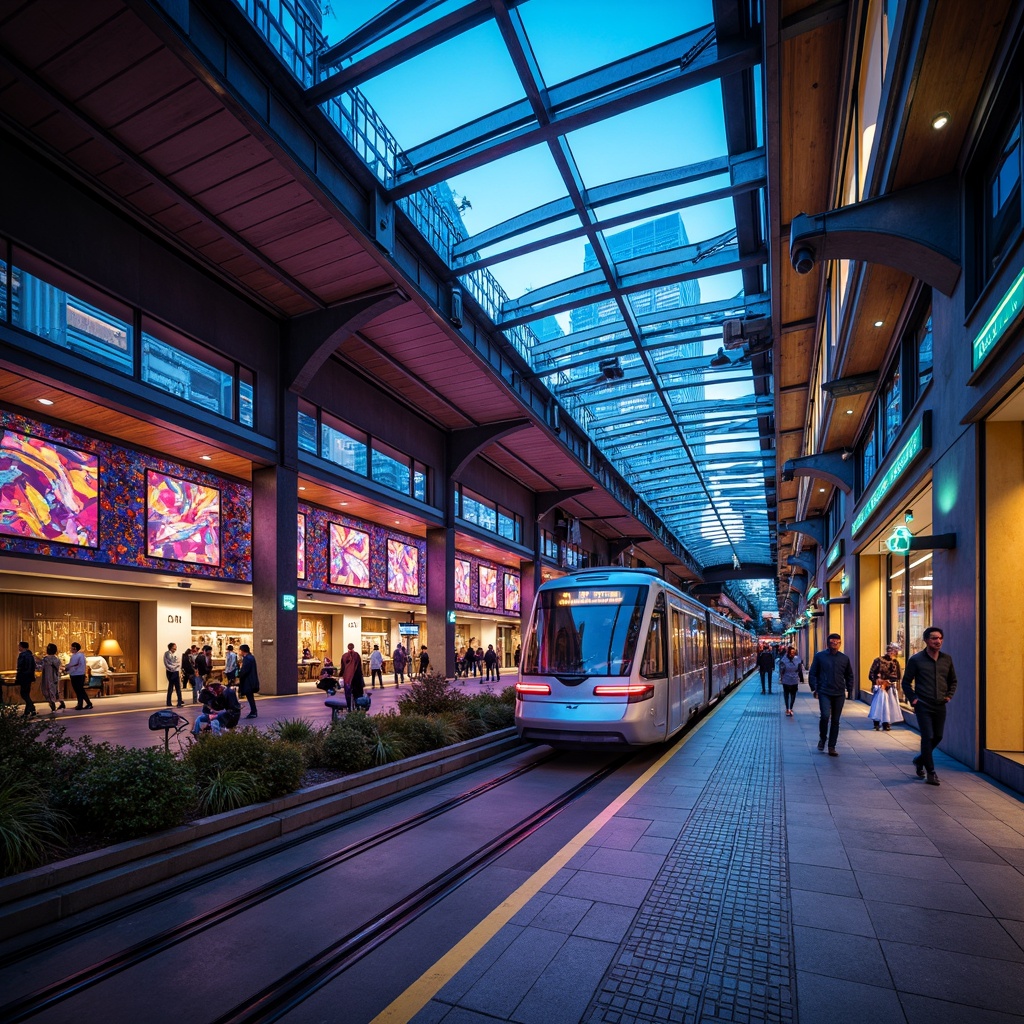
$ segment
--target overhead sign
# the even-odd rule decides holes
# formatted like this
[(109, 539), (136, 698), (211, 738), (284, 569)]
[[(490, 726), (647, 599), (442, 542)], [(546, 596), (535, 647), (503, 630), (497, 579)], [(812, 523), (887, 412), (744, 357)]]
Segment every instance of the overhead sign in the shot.
[(1022, 269), (972, 343), (972, 370), (977, 370), (1024, 308), (1024, 269)]
[(931, 444), (930, 417), (930, 410), (926, 410), (917, 426), (906, 443), (876, 486), (860, 511), (855, 518), (852, 525), (852, 534), (856, 535), (876, 510), (884, 498), (919, 455)]
[(905, 526), (896, 526), (890, 536), (886, 541), (886, 546), (891, 553), (901, 555), (907, 555), (911, 549), (911, 543), (913, 536)]
[(843, 554), (844, 549), (843, 544), (843, 539), (839, 538), (829, 551), (826, 557), (826, 569), (831, 569), (833, 566)]

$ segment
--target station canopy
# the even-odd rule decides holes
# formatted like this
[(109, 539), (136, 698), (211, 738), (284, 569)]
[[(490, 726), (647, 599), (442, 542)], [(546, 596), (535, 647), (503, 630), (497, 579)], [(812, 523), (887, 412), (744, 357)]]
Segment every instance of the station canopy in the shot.
[[(774, 443), (761, 26), (747, 21), (756, 6), (740, 0), (652, 0), (632, 5), (616, 0), (401, 0), (392, 4), (346, 0), (327, 7), (314, 61), (306, 64), (307, 91), (347, 136), (378, 178), (384, 196), (397, 202), (453, 271), (453, 279), (475, 300), (567, 410), (705, 570), (774, 565)], [(771, 588), (751, 580), (748, 593), (764, 608)]]

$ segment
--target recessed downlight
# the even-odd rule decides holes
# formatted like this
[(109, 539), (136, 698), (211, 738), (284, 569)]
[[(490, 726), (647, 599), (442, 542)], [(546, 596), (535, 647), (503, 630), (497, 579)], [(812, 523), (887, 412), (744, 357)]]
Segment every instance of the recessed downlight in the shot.
[(940, 111), (932, 117), (931, 125), (934, 130), (940, 130), (947, 126), (950, 120), (950, 116), (948, 112), (944, 111)]
[(53, 400), (46, 398), (40, 398), (36, 401), (40, 404), (46, 406), (51, 406), (55, 403)]

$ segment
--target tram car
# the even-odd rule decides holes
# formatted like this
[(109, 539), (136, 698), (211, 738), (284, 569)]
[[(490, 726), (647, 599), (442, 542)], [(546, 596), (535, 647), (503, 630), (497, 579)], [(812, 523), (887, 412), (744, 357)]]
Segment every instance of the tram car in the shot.
[(741, 626), (709, 609), (660, 578), (655, 570), (610, 568), (577, 572), (542, 584), (537, 593), (523, 644), (519, 678), (516, 687), (516, 726), (520, 737), (562, 747), (579, 748), (593, 745), (630, 746), (663, 742), (679, 732), (693, 716), (715, 702), (756, 666), (756, 638)]

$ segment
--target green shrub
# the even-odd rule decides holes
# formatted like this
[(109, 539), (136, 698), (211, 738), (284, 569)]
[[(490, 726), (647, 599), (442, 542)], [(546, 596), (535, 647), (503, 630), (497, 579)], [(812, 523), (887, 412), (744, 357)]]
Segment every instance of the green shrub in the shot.
[(262, 801), (284, 795), (299, 788), (304, 770), (302, 753), (296, 745), (283, 740), (276, 740), (254, 728), (245, 728), (240, 730), (205, 737), (189, 746), (184, 759), (194, 772), (196, 781), (201, 791), (212, 783), (219, 773), (226, 771), (238, 771), (246, 773), (253, 781), (254, 801)]
[(401, 696), (397, 703), (400, 715), (415, 714), (422, 715), (441, 714), (463, 710), (470, 700), (461, 687), (452, 686), (443, 674), (430, 671), (426, 676), (412, 684), (408, 693)]
[(332, 770), (354, 773), (370, 768), (374, 764), (373, 740), (358, 729), (345, 727), (345, 723), (337, 723), (330, 728), (323, 740), (322, 749), (323, 767)]
[(36, 867), (62, 848), (68, 832), (69, 821), (66, 816), (49, 807), (46, 791), (29, 781), (8, 777), (0, 785), (0, 876), (4, 877)]
[(115, 841), (133, 838), (180, 825), (196, 804), (191, 769), (171, 754), (157, 748), (128, 748), (101, 743), (89, 752), (80, 751), (75, 773), (55, 786), (53, 798), (58, 807), (66, 808), (84, 829)]
[[(483, 725), (483, 732), (494, 731), (514, 725), (514, 689), (510, 687), (500, 695), (485, 693), (479, 694), (470, 699), (470, 703), (467, 709), (467, 714), (476, 718)], [(506, 700), (504, 695), (510, 691), (513, 695), (511, 703)]]
[(389, 714), (377, 716), (379, 734), (391, 737), (403, 749), (406, 757), (437, 749), (458, 741), (458, 737), (454, 738), (450, 722), (439, 717), (409, 713), (399, 715)]
[(59, 761), (63, 751), (69, 744), (63, 726), (55, 724), (44, 718), (25, 718), (19, 705), (2, 704), (0, 708), (0, 780), (10, 777), (33, 778), (43, 784)]
[(299, 744), (304, 744), (310, 740), (315, 730), (313, 723), (303, 717), (294, 719), (284, 719), (278, 722), (268, 731), (279, 739)]
[(217, 770), (213, 777), (199, 785), (198, 799), (201, 813), (209, 815), (216, 814), (246, 806), (258, 800), (258, 786), (250, 773), (240, 769), (222, 768)]

